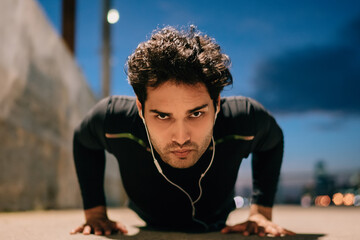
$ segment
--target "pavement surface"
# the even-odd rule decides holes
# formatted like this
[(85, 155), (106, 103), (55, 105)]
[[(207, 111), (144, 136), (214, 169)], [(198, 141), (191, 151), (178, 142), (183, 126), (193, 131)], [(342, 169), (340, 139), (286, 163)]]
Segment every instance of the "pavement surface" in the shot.
[[(64, 239), (69, 240), (99, 240), (114, 239), (135, 240), (139, 239), (154, 240), (167, 240), (171, 239), (188, 240), (186, 239), (202, 240), (225, 239), (225, 240), (242, 239), (263, 239), (265, 237), (251, 236), (246, 237), (239, 234), (221, 234), (220, 232), (202, 233), (165, 232), (146, 229), (145, 224), (134, 212), (126, 208), (108, 209), (108, 216), (113, 220), (120, 221), (126, 225), (129, 231), (129, 235), (123, 235), (99, 236), (91, 235), (85, 236), (81, 234), (70, 235), (69, 232), (74, 228), (82, 224), (84, 219), (82, 210), (67, 210), (39, 211), (4, 213), (0, 213), (0, 240), (16, 240), (20, 239), (39, 240), (60, 240)], [(360, 240), (360, 207), (333, 207), (323, 208), (317, 207), (303, 208), (295, 206), (275, 206), (274, 211), (274, 222), (284, 227), (297, 233), (297, 236), (273, 237), (266, 237), (265, 239), (271, 239), (296, 240), (300, 239), (309, 240)], [(238, 209), (230, 214), (227, 224), (231, 225), (237, 222), (246, 220), (248, 213), (248, 209)]]

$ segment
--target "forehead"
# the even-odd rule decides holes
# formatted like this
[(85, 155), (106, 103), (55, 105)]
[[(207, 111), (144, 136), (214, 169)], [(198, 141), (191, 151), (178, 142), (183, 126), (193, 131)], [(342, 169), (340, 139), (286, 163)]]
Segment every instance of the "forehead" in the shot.
[(212, 101), (209, 94), (205, 84), (201, 83), (191, 84), (192, 85), (179, 83), (181, 84), (170, 81), (168, 81), (155, 88), (151, 87), (147, 87), (147, 98), (145, 104), (147, 109), (156, 109), (162, 111), (172, 112), (191, 109), (200, 105), (206, 104)]

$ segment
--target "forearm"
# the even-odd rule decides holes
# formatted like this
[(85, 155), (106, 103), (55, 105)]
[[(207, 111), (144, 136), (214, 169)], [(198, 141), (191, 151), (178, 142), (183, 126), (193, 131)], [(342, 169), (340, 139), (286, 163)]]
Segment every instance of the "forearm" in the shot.
[(76, 134), (74, 137), (73, 146), (74, 160), (79, 183), (83, 200), (84, 209), (92, 208), (98, 206), (105, 206), (104, 183), (105, 157), (104, 150), (98, 150), (90, 149), (82, 145), (76, 137)]
[(283, 154), (283, 141), (281, 140), (275, 147), (267, 151), (254, 153), (252, 162), (253, 178), (253, 203), (263, 206), (269, 207), (273, 206), (275, 196), (282, 162)]

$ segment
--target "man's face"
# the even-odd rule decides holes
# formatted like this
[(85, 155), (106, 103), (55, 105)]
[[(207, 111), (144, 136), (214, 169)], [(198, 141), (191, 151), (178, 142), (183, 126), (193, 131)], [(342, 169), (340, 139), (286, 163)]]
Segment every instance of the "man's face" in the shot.
[[(159, 154), (162, 160), (174, 168), (187, 168), (193, 166), (205, 152), (209, 145), (212, 137), (215, 114), (214, 106), (206, 87), (202, 82), (194, 85), (176, 84), (170, 80), (155, 88), (148, 87), (147, 92), (147, 99), (145, 102), (145, 108), (144, 115), (152, 144), (155, 149)], [(142, 110), (141, 103), (137, 100), (137, 105), (140, 113)]]

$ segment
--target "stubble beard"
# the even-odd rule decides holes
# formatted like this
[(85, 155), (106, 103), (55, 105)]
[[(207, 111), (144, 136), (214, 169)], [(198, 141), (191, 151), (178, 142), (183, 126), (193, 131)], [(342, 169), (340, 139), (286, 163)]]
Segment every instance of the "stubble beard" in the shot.
[[(207, 134), (207, 135), (201, 143), (200, 146), (196, 143), (190, 141), (186, 142), (182, 145), (175, 142), (169, 143), (162, 149), (159, 148), (159, 145), (155, 139), (150, 138), (154, 148), (160, 156), (163, 161), (172, 167), (181, 169), (188, 168), (194, 166), (204, 153), (207, 149), (211, 141), (212, 135), (212, 131)], [(191, 149), (191, 152), (184, 158), (180, 158), (174, 155), (172, 151), (181, 149)]]

